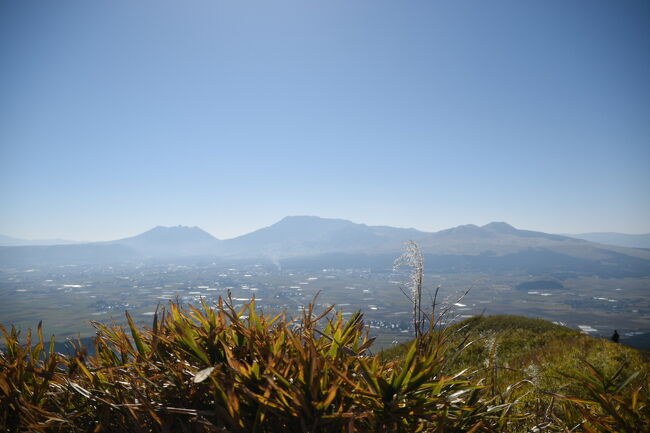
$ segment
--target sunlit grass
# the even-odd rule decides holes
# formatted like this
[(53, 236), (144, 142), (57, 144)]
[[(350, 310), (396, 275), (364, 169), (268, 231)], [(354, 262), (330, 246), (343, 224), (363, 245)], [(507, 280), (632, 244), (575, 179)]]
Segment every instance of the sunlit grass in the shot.
[(80, 346), (70, 355), (57, 354), (51, 341), (46, 341), (40, 325), (35, 335), (28, 334), (21, 345), (16, 329), (2, 329), (6, 347), (0, 358), (0, 422), (6, 431), (213, 432), (432, 432), (503, 431), (526, 432), (536, 428), (551, 431), (648, 431), (648, 370), (637, 352), (609, 342), (594, 339), (544, 321), (508, 317), (476, 318), (442, 330), (429, 329), (416, 341), (385, 354), (371, 354), (372, 342), (359, 312), (346, 319), (330, 310), (316, 312), (312, 304), (295, 320), (281, 314), (270, 317), (258, 311), (253, 300), (237, 311), (229, 301), (220, 300), (217, 304), (185, 307), (173, 302), (155, 312), (151, 329), (138, 328), (127, 313), (127, 327), (96, 323), (95, 356), (87, 356)]

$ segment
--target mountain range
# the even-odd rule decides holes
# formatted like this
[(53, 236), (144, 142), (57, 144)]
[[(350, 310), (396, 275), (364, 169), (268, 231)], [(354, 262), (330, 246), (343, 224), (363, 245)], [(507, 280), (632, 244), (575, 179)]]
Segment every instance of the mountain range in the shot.
[(534, 273), (557, 272), (580, 273), (607, 276), (650, 276), (650, 250), (612, 246), (561, 235), (518, 229), (504, 222), (495, 222), (482, 226), (464, 225), (432, 233), (410, 229), (360, 224), (341, 219), (329, 219), (310, 216), (290, 216), (272, 225), (232, 239), (220, 240), (197, 227), (156, 227), (139, 235), (115, 241), (45, 246), (0, 246), (0, 266), (114, 263), (148, 260), (162, 260), (205, 257), (224, 260), (267, 260), (305, 266), (325, 267), (388, 266), (403, 251), (404, 243), (409, 240), (417, 242), (425, 255), (428, 269), (432, 271), (462, 271), (473, 270), (506, 271), (516, 269)]
[(22, 239), (4, 235), (0, 235), (0, 246), (11, 246), (46, 245), (62, 245), (80, 243), (78, 242), (69, 240), (61, 239), (50, 239), (34, 240)]
[(567, 236), (575, 238), (608, 245), (620, 246), (632, 248), (641, 248), (650, 249), (650, 234), (629, 234), (610, 232), (591, 232), (593, 233), (573, 234), (568, 234)]

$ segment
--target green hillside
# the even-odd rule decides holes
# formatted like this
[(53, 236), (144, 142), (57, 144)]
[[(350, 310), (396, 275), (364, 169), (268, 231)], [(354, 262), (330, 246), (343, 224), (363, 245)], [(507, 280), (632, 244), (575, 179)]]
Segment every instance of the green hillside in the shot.
[[(536, 414), (538, 425), (548, 423), (561, 431), (570, 430), (582, 422), (576, 412), (577, 407), (570, 405), (565, 397), (592, 402), (609, 395), (612, 399), (631, 398), (635, 388), (640, 389), (639, 394), (648, 395), (648, 365), (644, 358), (644, 353), (632, 348), (606, 340), (594, 338), (574, 330), (544, 320), (513, 316), (496, 315), (472, 317), (450, 327), (442, 332), (448, 339), (447, 343), (451, 348), (447, 355), (454, 360), (449, 365), (450, 370), (468, 369), (469, 376), (488, 387), (491, 394), (501, 396), (505, 402), (516, 402), (517, 406), (511, 413), (526, 415)], [(402, 345), (384, 352), (381, 356), (386, 360), (402, 359), (408, 349), (408, 345)], [(647, 406), (639, 411), (640, 419), (650, 420), (650, 410)], [(592, 431), (640, 431), (619, 426), (610, 430), (597, 428)], [(590, 431), (588, 424), (572, 431)], [(592, 409), (600, 403), (582, 403)], [(528, 431), (520, 425), (512, 431)], [(619, 396), (614, 398), (611, 394), (618, 389)], [(629, 377), (631, 382), (619, 388)], [(543, 408), (545, 420), (539, 419)]]
[(603, 340), (597, 340), (549, 322), (512, 316), (476, 317), (441, 330), (427, 332), (410, 344), (372, 355), (372, 342), (360, 312), (347, 319), (328, 310), (316, 312), (311, 306), (296, 320), (281, 315), (269, 317), (257, 312), (254, 301), (236, 311), (229, 302), (221, 300), (218, 305), (184, 308), (174, 303), (156, 313), (151, 329), (138, 329), (127, 313), (128, 327), (96, 325), (95, 356), (87, 356), (83, 347), (69, 355), (56, 354), (53, 342), (44, 341), (42, 329), (22, 340), (16, 331), (2, 329), (6, 347), (0, 356), (0, 425), (4, 431), (189, 432), (527, 432), (531, 431), (586, 432), (639, 432), (650, 430), (648, 368), (638, 351)]

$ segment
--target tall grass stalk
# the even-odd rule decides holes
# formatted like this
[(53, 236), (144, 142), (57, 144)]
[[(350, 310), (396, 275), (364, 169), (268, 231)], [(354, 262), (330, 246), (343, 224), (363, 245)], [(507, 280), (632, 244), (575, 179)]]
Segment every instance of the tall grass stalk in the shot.
[(424, 316), (422, 308), (422, 295), (424, 272), (424, 257), (418, 244), (413, 241), (408, 241), (405, 246), (405, 252), (394, 261), (394, 269), (398, 269), (402, 267), (408, 267), (410, 270), (407, 284), (409, 292), (404, 292), (407, 297), (413, 305), (412, 321), (416, 340), (420, 339), (423, 335), (423, 320)]

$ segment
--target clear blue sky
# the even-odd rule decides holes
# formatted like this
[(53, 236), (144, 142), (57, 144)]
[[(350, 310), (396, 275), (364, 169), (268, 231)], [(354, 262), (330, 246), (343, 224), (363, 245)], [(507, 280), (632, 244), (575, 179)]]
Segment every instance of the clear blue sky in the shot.
[(0, 1), (0, 233), (24, 238), (112, 239), (135, 234), (157, 225), (197, 225), (223, 239), (271, 224), (286, 215), (314, 215), (434, 231), (465, 223), (483, 224), (498, 219), (522, 228), (565, 233), (595, 231), (650, 232), (650, 1), (398, 1), (364, 0), (226, 1), (12, 1)]

